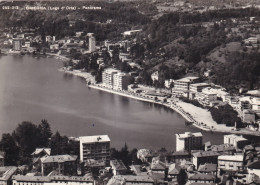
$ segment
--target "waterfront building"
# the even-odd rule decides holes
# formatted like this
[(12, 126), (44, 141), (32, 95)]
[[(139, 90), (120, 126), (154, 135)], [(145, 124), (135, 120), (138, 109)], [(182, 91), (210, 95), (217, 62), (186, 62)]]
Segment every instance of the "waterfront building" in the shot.
[(239, 172), (243, 172), (245, 170), (244, 161), (244, 156), (242, 155), (222, 155), (218, 157), (218, 169), (219, 173), (221, 169), (221, 171), (228, 171)]
[(87, 34), (89, 35), (89, 52), (95, 52), (96, 50), (96, 40), (94, 36), (92, 35)]
[(119, 72), (115, 74), (114, 73), (113, 84), (113, 88), (117, 90), (127, 90), (128, 88), (129, 83), (130, 85), (130, 75), (125, 73)]
[(104, 161), (106, 166), (109, 166), (110, 158), (110, 137), (109, 139), (108, 135), (98, 135), (96, 136), (87, 136), (79, 137), (80, 143), (80, 159), (82, 162), (86, 162), (89, 159), (93, 159), (99, 161)]
[(110, 165), (114, 175), (122, 175), (126, 174), (127, 170), (126, 166), (124, 164), (121, 160), (111, 160), (110, 163)]
[(46, 175), (47, 175), (54, 170), (55, 170), (61, 175), (76, 175), (77, 173), (77, 165), (78, 159), (77, 161), (77, 156), (71, 155), (55, 155), (53, 156), (45, 156), (41, 158), (41, 171), (43, 176)]
[(202, 92), (202, 89), (208, 87), (212, 86), (211, 85), (207, 83), (193, 83), (195, 84), (190, 84), (190, 91), (195, 92)]
[(102, 80), (103, 84), (110, 88), (113, 88), (114, 84), (113, 85), (114, 80), (114, 76), (117, 72), (118, 74), (118, 70), (110, 68), (105, 69), (102, 73)]
[(3, 185), (11, 185), (12, 183), (12, 181), (11, 177), (18, 172), (17, 171), (18, 168), (14, 166), (6, 166), (4, 167), (0, 167), (0, 184)]
[(190, 84), (197, 83), (199, 82), (199, 77), (195, 77), (189, 76), (191, 77), (187, 77), (180, 79), (174, 81), (174, 89), (183, 91), (187, 91), (190, 90)]
[(201, 150), (203, 145), (202, 143), (203, 137), (202, 133), (198, 132), (198, 133), (185, 132), (184, 134), (176, 134), (176, 151), (181, 151), (185, 150), (190, 152), (192, 150)]
[(127, 90), (130, 83), (130, 75), (126, 73), (124, 73), (118, 70), (110, 68), (106, 68), (102, 73), (102, 81), (105, 86), (109, 88), (112, 88), (118, 90)]
[(207, 163), (216, 164), (218, 163), (218, 156), (221, 155), (217, 152), (211, 151), (199, 151), (201, 152), (196, 152), (192, 154), (193, 158), (192, 159), (193, 165), (195, 166), (196, 170), (199, 166)]
[(13, 50), (16, 51), (21, 51), (22, 47), (22, 41), (19, 39), (13, 39)]
[(15, 175), (12, 177), (13, 183), (13, 185), (58, 185), (56, 184), (63, 185), (95, 185), (95, 182), (91, 176), (85, 177), (87, 176), (80, 177), (82, 176), (27, 176), (19, 175)]
[(164, 86), (167, 88), (169, 88), (174, 84), (174, 80), (172, 79), (167, 79), (169, 80), (165, 80)]
[(196, 99), (197, 99), (202, 103), (207, 105), (211, 104), (209, 103), (217, 100), (217, 94), (213, 91), (211, 91), (211, 88), (203, 88), (201, 92), (199, 93), (197, 93), (197, 95)]
[(244, 147), (245, 146), (249, 144), (249, 141), (245, 138), (243, 136), (239, 136), (234, 134), (230, 134), (228, 135), (224, 135), (224, 144), (229, 144), (233, 146), (238, 149), (243, 149)]

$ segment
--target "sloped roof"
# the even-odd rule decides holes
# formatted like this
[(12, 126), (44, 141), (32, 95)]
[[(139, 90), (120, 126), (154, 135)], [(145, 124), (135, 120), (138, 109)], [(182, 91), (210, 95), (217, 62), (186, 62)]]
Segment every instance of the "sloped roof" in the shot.
[(180, 172), (180, 167), (174, 163), (175, 164), (171, 164), (169, 167), (169, 169), (168, 174), (173, 175), (178, 175)]
[(165, 170), (166, 166), (163, 162), (159, 161), (159, 162), (152, 163), (151, 165), (151, 169), (154, 170)]
[(197, 152), (192, 154), (194, 158), (195, 157), (202, 157), (213, 156), (217, 156), (221, 155), (217, 152), (213, 151), (199, 151), (201, 152)]
[(49, 156), (41, 158), (42, 163), (49, 163), (56, 162), (60, 163), (64, 162), (73, 161), (77, 160), (77, 156), (75, 155), (57, 155), (53, 156)]
[(2, 175), (0, 176), (0, 180), (6, 181), (6, 180), (10, 179), (12, 175), (16, 172), (17, 168), (18, 167), (12, 166), (7, 166), (3, 167), (0, 167), (0, 172)]
[(42, 153), (40, 152), (44, 152), (48, 155), (50, 155), (51, 151), (51, 148), (36, 148), (36, 150), (30, 155), (36, 155)]
[(198, 169), (199, 172), (203, 172), (207, 173), (212, 172), (216, 172), (217, 170), (217, 164), (203, 164), (205, 165), (200, 165)]
[(246, 166), (250, 169), (260, 169), (260, 161), (255, 161), (251, 163)]
[(195, 174), (189, 177), (189, 180), (202, 180), (206, 181), (215, 180), (216, 178), (214, 175), (210, 174), (196, 173), (198, 174)]

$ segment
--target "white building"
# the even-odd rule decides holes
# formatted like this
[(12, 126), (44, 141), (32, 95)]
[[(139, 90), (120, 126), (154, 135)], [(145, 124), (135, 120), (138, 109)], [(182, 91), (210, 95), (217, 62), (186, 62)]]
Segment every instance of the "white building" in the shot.
[(109, 165), (110, 157), (110, 139), (108, 135), (98, 135), (94, 136), (87, 136), (79, 137), (80, 145), (80, 160), (84, 162), (90, 159), (93, 159), (97, 161), (103, 161), (107, 164), (105, 165)]
[(244, 156), (242, 155), (220, 155), (222, 156), (218, 156), (218, 170), (223, 170), (234, 171), (238, 172), (239, 171), (243, 171), (245, 168), (244, 164), (243, 166), (244, 160)]
[(184, 134), (176, 134), (176, 151), (182, 151), (184, 150), (189, 151), (194, 150), (198, 150), (202, 149), (202, 143), (203, 137), (202, 133), (198, 132), (198, 133), (185, 132)]
[(174, 84), (174, 80), (172, 79), (168, 79), (166, 80), (165, 81), (164, 85), (166, 88), (170, 88), (172, 83), (172, 86)]
[(96, 50), (96, 40), (94, 36), (93, 35), (89, 35), (89, 52), (95, 52)]
[(151, 74), (151, 78), (153, 82), (156, 80), (158, 81), (159, 77), (159, 73), (160, 72), (156, 71), (155, 72)]
[(207, 83), (194, 83), (196, 84), (191, 84), (190, 87), (190, 91), (195, 92), (202, 92), (202, 89), (208, 87), (212, 86), (211, 85)]
[(19, 175), (15, 175), (12, 177), (13, 181), (12, 185), (95, 185), (95, 182), (92, 177), (88, 177), (72, 176), (27, 176)]
[(118, 73), (118, 70), (110, 68), (105, 69), (102, 73), (102, 80), (103, 84), (110, 88), (113, 88), (113, 84), (114, 80), (113, 79), (115, 74)]
[(242, 136), (240, 136), (233, 134), (229, 134), (231, 135), (224, 135), (224, 144), (229, 144), (237, 148), (238, 148), (242, 149), (245, 145), (249, 144), (247, 139)]
[(119, 72), (115, 74), (114, 73), (113, 84), (113, 88), (117, 90), (127, 90), (128, 88), (129, 83), (130, 79), (130, 75), (129, 75), (125, 73)]

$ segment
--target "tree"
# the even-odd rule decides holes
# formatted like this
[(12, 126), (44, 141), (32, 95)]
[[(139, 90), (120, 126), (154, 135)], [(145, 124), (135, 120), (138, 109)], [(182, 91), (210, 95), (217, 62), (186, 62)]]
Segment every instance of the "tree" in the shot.
[(16, 144), (16, 143), (11, 135), (9, 133), (7, 134), (3, 134), (0, 142), (0, 146), (1, 150), (5, 152), (5, 160), (4, 162), (6, 166), (16, 166), (18, 161), (19, 161), (19, 148)]
[(40, 132), (40, 146), (45, 147), (48, 145), (49, 139), (52, 135), (51, 129), (49, 124), (47, 120), (43, 119), (38, 127)]

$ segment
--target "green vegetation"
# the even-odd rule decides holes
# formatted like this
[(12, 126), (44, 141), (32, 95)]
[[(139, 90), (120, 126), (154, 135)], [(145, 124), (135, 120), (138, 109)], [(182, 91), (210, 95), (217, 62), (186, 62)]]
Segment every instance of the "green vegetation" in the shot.
[(237, 116), (237, 112), (234, 110), (233, 109), (230, 105), (227, 104), (223, 106), (219, 106), (218, 108), (211, 108), (210, 110), (213, 120), (217, 122), (219, 124), (225, 124), (227, 126), (235, 126), (235, 122), (236, 123), (236, 127), (239, 128), (243, 126), (243, 125), (240, 118)]
[(42, 120), (40, 124), (36, 125), (30, 122), (25, 121), (18, 125), (18, 127), (14, 130), (12, 134), (3, 134), (0, 143), (0, 149), (6, 153), (5, 161), (5, 165), (16, 165), (31, 164), (31, 155), (33, 151), (37, 148), (43, 147), (47, 147), (51, 148), (53, 155), (62, 154), (70, 154), (79, 155), (79, 148), (77, 143), (69, 142), (69, 138), (65, 136), (61, 136), (58, 132), (53, 135), (49, 124), (46, 120)]

